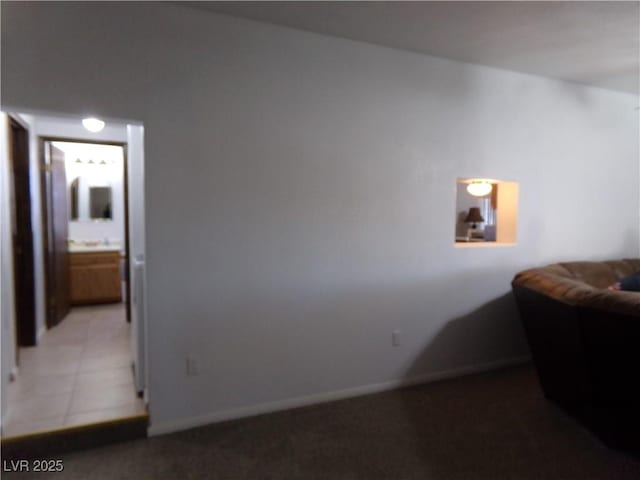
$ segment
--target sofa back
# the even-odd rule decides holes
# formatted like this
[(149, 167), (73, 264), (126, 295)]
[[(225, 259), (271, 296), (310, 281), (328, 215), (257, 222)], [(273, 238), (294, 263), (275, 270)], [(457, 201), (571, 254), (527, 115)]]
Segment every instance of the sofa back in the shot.
[(525, 270), (516, 274), (511, 285), (515, 288), (526, 288), (566, 304), (614, 311), (619, 313), (640, 315), (640, 295), (636, 292), (623, 292), (606, 290), (609, 286), (626, 276), (640, 272), (640, 259), (625, 259), (612, 261), (594, 262), (587, 261), (558, 263), (542, 267)]
[(575, 279), (596, 288), (601, 289), (606, 288), (624, 277), (640, 271), (640, 267), (637, 260), (629, 259), (624, 260), (597, 262), (588, 261), (561, 263), (559, 265), (565, 268), (570, 274)]

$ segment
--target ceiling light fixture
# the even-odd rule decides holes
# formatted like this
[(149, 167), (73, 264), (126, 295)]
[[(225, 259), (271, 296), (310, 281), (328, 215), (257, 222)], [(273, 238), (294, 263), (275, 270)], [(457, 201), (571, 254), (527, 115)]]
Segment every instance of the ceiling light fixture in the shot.
[(491, 192), (493, 187), (491, 183), (485, 180), (475, 180), (467, 185), (467, 190), (469, 194), (479, 197), (487, 195)]
[(105, 122), (97, 118), (93, 117), (85, 118), (82, 121), (83, 126), (89, 131), (94, 133), (99, 132), (105, 127)]

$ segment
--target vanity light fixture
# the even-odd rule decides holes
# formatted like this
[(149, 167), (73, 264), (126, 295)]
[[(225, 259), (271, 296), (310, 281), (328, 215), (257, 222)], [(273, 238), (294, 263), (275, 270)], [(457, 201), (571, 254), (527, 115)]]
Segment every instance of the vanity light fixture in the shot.
[(470, 183), (466, 187), (469, 194), (479, 197), (487, 195), (491, 192), (493, 188), (491, 183), (485, 180), (475, 180)]
[(94, 133), (99, 132), (105, 127), (105, 122), (97, 118), (93, 117), (85, 118), (82, 121), (83, 126), (89, 131)]

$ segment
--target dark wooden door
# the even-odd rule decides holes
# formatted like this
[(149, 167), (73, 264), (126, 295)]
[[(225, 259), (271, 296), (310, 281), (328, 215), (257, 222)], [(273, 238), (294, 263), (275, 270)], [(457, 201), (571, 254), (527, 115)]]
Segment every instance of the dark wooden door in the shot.
[(10, 155), (12, 180), (10, 184), (11, 193), (12, 241), (13, 250), (15, 321), (18, 346), (32, 346), (36, 344), (37, 337), (35, 311), (35, 293), (32, 220), (31, 216), (29, 150), (28, 131), (14, 119), (10, 117)]
[(67, 190), (64, 153), (53, 146), (51, 142), (45, 142), (46, 195), (47, 203), (46, 209), (47, 217), (46, 253), (47, 273), (47, 324), (49, 328), (56, 325), (68, 314), (70, 307), (70, 277), (68, 247), (67, 239), (68, 235), (68, 221)]

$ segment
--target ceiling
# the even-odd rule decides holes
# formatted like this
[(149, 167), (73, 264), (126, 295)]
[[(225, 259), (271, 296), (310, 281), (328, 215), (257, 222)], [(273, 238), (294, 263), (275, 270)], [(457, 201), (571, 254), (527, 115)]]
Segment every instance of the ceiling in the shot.
[(419, 2), (386, 1), (382, 2), (276, 2), (263, 1), (259, 2), (187, 2), (198, 8), (280, 25), (473, 63), (544, 76), (638, 94), (640, 87), (640, 1), (622, 2), (613, 1), (591, 2), (556, 1), (542, 2), (483, 2), (479, 1)]

